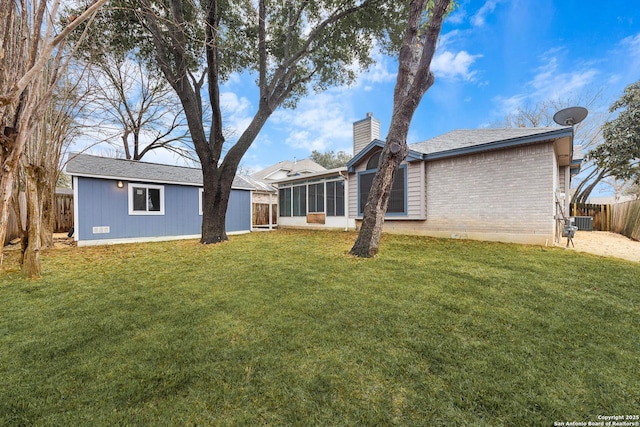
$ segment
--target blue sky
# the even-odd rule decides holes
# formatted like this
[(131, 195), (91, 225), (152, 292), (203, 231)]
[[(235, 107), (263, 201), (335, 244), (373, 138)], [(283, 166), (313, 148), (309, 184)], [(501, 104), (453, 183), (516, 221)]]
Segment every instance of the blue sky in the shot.
[[(425, 95), (413, 119), (408, 139), (409, 143), (418, 142), (455, 129), (485, 127), (500, 120), (521, 106), (549, 99), (564, 99), (586, 91), (603, 90), (601, 110), (606, 111), (609, 105), (622, 94), (624, 87), (640, 79), (640, 9), (627, 0), (611, 0), (607, 2), (568, 0), (460, 0), (458, 8), (445, 23), (432, 69), (437, 81)], [(350, 87), (337, 87), (319, 94), (311, 94), (300, 102), (295, 110), (277, 109), (243, 159), (242, 168), (258, 170), (280, 161), (307, 158), (312, 151), (352, 151), (352, 123), (370, 112), (380, 121), (383, 140), (389, 125), (397, 65), (395, 58), (379, 56), (376, 65), (360, 76), (357, 83)], [(257, 95), (253, 76), (233, 76), (223, 89), (223, 102), (226, 125), (242, 131), (257, 109)], [(147, 161), (162, 161), (151, 157)]]

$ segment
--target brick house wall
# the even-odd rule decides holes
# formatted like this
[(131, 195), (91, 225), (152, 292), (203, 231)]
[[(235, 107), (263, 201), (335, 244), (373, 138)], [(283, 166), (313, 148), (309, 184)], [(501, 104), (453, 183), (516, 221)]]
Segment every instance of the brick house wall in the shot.
[[(438, 237), (459, 238), (537, 244), (553, 244), (555, 225), (554, 219), (555, 209), (554, 191), (561, 183), (566, 184), (564, 177), (560, 178), (556, 161), (553, 141), (514, 148), (491, 151), (425, 162), (413, 162), (409, 164), (408, 176), (409, 216), (397, 220), (387, 217), (384, 226), (384, 232), (427, 235)], [(357, 210), (357, 173), (363, 166), (363, 161), (350, 177), (350, 213), (353, 218)]]

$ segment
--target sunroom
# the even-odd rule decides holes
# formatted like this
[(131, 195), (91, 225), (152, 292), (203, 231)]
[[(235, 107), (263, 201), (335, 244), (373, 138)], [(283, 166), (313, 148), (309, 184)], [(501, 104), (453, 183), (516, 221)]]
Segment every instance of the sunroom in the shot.
[(281, 180), (275, 183), (278, 187), (279, 212), (278, 227), (315, 228), (333, 228), (347, 229), (355, 227), (355, 222), (348, 219), (348, 195), (347, 168), (338, 168), (314, 173), (306, 174)]

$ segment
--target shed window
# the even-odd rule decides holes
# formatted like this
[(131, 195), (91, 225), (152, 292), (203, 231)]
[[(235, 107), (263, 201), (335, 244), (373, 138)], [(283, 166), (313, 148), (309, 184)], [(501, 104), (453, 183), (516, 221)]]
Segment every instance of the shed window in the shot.
[(129, 184), (128, 188), (129, 196), (129, 215), (164, 215), (164, 186), (144, 184)]

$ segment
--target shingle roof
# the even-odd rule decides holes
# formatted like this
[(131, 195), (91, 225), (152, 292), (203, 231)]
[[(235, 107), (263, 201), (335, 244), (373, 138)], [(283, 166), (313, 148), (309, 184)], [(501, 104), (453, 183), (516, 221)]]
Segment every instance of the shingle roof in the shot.
[[(71, 154), (66, 166), (66, 173), (73, 176), (78, 176), (136, 181), (202, 186), (202, 169), (143, 162), (121, 159), (108, 158), (84, 154)], [(250, 181), (241, 175), (236, 175), (233, 182), (233, 188), (255, 190), (256, 188)]]
[(286, 171), (288, 176), (292, 176), (302, 172), (320, 172), (326, 169), (310, 159), (303, 159), (293, 162), (288, 160), (282, 161), (257, 172), (251, 175), (254, 179), (262, 180), (269, 179), (269, 176), (280, 170)]
[(453, 152), (473, 147), (480, 148), (490, 148), (498, 143), (510, 144), (519, 141), (525, 143), (529, 140), (532, 142), (543, 140), (548, 135), (550, 140), (557, 138), (559, 133), (571, 132), (571, 128), (547, 127), (539, 127), (537, 128), (496, 128), (461, 130), (455, 130), (422, 142), (410, 144), (409, 149), (428, 155), (438, 153)]
[(277, 192), (277, 191), (273, 186), (269, 184), (252, 177), (253, 176), (246, 175), (242, 175), (242, 179), (243, 179), (252, 185), (256, 188), (256, 190), (267, 192)]
[(330, 169), (326, 169), (322, 171), (315, 172), (297, 175), (277, 180), (272, 181), (273, 184), (276, 184), (288, 182), (293, 182), (297, 180), (306, 180), (324, 177), (341, 175), (342, 172), (347, 172), (348, 170), (346, 166)]

